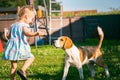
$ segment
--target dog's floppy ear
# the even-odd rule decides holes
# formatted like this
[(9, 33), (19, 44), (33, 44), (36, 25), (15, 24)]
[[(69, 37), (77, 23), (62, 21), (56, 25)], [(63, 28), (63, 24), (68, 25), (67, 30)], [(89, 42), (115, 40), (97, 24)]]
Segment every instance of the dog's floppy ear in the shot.
[(73, 45), (73, 43), (71, 39), (67, 37), (66, 36), (66, 40), (64, 45), (64, 49), (68, 49), (72, 47)]

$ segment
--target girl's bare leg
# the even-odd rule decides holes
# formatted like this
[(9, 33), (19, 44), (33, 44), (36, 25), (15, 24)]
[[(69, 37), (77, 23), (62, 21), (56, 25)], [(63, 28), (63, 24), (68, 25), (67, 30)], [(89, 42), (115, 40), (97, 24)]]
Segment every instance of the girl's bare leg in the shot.
[(11, 61), (11, 65), (10, 74), (10, 80), (16, 80), (15, 77), (17, 66), (17, 61)]
[(28, 58), (24, 63), (21, 69), (23, 72), (24, 73), (25, 73), (27, 68), (31, 65), (34, 60), (34, 57), (30, 58)]

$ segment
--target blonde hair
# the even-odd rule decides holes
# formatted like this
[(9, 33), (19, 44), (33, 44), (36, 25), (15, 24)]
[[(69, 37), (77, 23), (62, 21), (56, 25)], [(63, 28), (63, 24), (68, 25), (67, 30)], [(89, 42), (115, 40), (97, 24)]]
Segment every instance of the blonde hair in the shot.
[(28, 14), (29, 14), (29, 11), (33, 11), (34, 12), (35, 11), (33, 5), (25, 5), (27, 6), (23, 6), (18, 13), (18, 18), (21, 19), (23, 15)]

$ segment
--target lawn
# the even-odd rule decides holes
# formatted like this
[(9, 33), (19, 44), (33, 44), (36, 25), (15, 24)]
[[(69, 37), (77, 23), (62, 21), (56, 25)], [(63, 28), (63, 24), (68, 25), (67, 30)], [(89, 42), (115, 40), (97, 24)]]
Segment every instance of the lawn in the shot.
[[(64, 57), (65, 55), (63, 50), (62, 49), (58, 49), (56, 48), (52, 45), (41, 45), (43, 46), (38, 46), (37, 50), (34, 46), (31, 46), (32, 52), (33, 53), (35, 57), (35, 61), (34, 62), (27, 71), (28, 76), (28, 80), (61, 80), (63, 73), (64, 61)], [(104, 72), (104, 69), (103, 69), (95, 64), (96, 75), (94, 79), (95, 80), (120, 80), (120, 40), (104, 40), (103, 44), (101, 49), (103, 53), (103, 57), (105, 62), (108, 66), (110, 74), (111, 75), (110, 79), (107, 79)], [(10, 63), (9, 61), (5, 61), (1, 60), (2, 53), (0, 53), (0, 80), (9, 80), (9, 75)], [(67, 80), (80, 80), (79, 77), (79, 75), (77, 69), (73, 67), (70, 67), (69, 74), (68, 72)], [(87, 42), (81, 43), (75, 43), (75, 45), (80, 46), (93, 45), (97, 45), (98, 41), (99, 40), (93, 39), (89, 39), (85, 41)], [(83, 67), (84, 71), (84, 74), (85, 80), (92, 80), (92, 78), (90, 76), (90, 72), (85, 64)], [(20, 69), (23, 62), (21, 61), (19, 61), (18, 64), (18, 69)], [(20, 80), (20, 78), (17, 74), (17, 80)]]

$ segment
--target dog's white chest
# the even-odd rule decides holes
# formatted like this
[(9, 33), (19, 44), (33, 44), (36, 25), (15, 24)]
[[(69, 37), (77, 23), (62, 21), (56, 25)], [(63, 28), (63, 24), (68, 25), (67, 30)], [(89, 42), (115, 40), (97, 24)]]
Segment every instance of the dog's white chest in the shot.
[(80, 57), (78, 48), (74, 45), (73, 46), (73, 47), (69, 49), (65, 50), (67, 55), (66, 58), (67, 56), (67, 61), (68, 59), (70, 63), (76, 66), (77, 65), (79, 65), (80, 61)]

